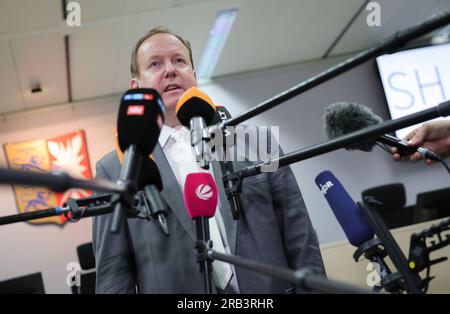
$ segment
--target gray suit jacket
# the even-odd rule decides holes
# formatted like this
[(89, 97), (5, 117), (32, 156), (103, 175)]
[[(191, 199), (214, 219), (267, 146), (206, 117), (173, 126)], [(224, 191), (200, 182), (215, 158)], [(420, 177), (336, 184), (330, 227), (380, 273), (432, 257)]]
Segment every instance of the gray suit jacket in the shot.
[[(113, 234), (109, 232), (112, 214), (95, 217), (93, 221), (93, 244), (96, 261), (97, 280), (96, 287), (97, 293), (136, 293), (166, 293), (204, 293), (204, 281), (197, 262), (194, 247), (194, 242), (196, 238), (195, 225), (190, 219), (184, 205), (181, 189), (159, 144), (158, 143), (153, 153), (163, 180), (163, 188), (162, 195), (171, 209), (167, 218), (170, 237), (165, 236), (154, 221), (131, 218), (123, 220), (120, 234)], [(302, 196), (290, 167), (283, 167), (274, 172), (264, 173), (244, 179), (241, 196), (242, 212), (239, 220), (233, 220), (228, 202), (223, 189), (219, 162), (213, 162), (212, 165), (220, 194), (220, 208), (232, 254), (276, 266), (298, 269), (304, 267), (310, 267), (319, 272), (325, 274), (324, 268), (316, 234), (311, 224)], [(274, 279), (236, 266), (237, 279), (241, 293), (296, 293), (291, 283)], [(96, 165), (96, 179), (118, 180), (121, 167), (116, 153), (114, 150), (102, 158)], [(237, 170), (250, 164), (250, 162), (234, 162)]]

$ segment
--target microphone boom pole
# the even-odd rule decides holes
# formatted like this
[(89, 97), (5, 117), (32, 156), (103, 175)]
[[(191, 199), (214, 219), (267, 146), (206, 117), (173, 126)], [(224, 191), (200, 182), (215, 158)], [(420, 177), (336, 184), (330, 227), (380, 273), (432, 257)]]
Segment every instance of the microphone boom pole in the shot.
[[(84, 218), (106, 214), (112, 212), (114, 203), (120, 199), (110, 194), (106, 195), (96, 196), (92, 196), (85, 198), (75, 200), (71, 199), (67, 201), (67, 206), (63, 206), (28, 212), (1, 217), (0, 218), (0, 226), (3, 225), (27, 221), (55, 216), (71, 214), (70, 218), (78, 220)], [(80, 206), (85, 207), (81, 210)]]
[(353, 132), (347, 134), (326, 142), (292, 152), (274, 160), (270, 160), (253, 165), (243, 169), (229, 176), (223, 176), (223, 182), (229, 182), (231, 179), (235, 180), (237, 175), (240, 179), (261, 173), (261, 168), (271, 162), (278, 162), (279, 167), (285, 166), (297, 162), (326, 153), (364, 141), (379, 137), (379, 136), (392, 131), (440, 117), (444, 117), (450, 115), (450, 101), (446, 101), (434, 107), (421, 111), (393, 120), (385, 121), (379, 124)]
[(406, 29), (399, 31), (388, 37), (378, 45), (363, 51), (352, 57), (320, 73), (261, 103), (241, 114), (228, 120), (222, 124), (223, 127), (236, 125), (270, 109), (292, 98), (329, 80), (371, 59), (386, 53), (391, 53), (397, 49), (403, 47), (407, 42), (426, 34), (438, 28), (446, 25), (450, 23), (450, 11), (442, 12), (421, 23)]
[(13, 169), (0, 168), (0, 184), (6, 184), (30, 186), (36, 186), (45, 187), (57, 192), (62, 192), (72, 188), (76, 188), (99, 191), (100, 192), (110, 192), (122, 194), (126, 191), (128, 186), (107, 181), (94, 181), (74, 178), (66, 173), (41, 173), (17, 170)]
[(290, 269), (278, 267), (250, 260), (237, 256), (217, 252), (207, 248), (207, 256), (212, 259), (229, 263), (241, 267), (269, 276), (288, 281), (293, 283), (299, 287), (323, 293), (357, 294), (370, 294), (371, 292), (361, 288), (327, 279), (322, 276), (316, 275), (311, 271), (305, 269), (295, 271)]

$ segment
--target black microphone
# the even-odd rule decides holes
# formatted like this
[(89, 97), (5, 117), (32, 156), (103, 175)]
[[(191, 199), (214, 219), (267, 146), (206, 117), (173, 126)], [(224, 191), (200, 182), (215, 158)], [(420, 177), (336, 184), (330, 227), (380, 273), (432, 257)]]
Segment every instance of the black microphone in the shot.
[[(222, 142), (223, 143), (222, 147), (214, 147), (214, 148), (221, 158), (220, 166), (222, 173), (222, 177), (227, 179), (222, 181), (230, 206), (233, 219), (236, 220), (240, 218), (242, 209), (240, 197), (240, 191), (239, 184), (236, 184), (239, 178), (233, 175), (237, 170), (232, 162), (233, 158), (228, 158), (229, 148), (234, 146), (234, 140), (227, 140), (227, 137), (233, 137), (236, 135), (226, 128), (222, 129), (214, 128), (210, 132), (216, 136), (221, 136), (223, 141), (217, 141), (218, 143)], [(232, 117), (229, 111), (224, 106), (216, 105), (216, 114), (212, 122), (214, 124), (221, 124)]]
[(157, 143), (161, 128), (164, 122), (164, 106), (159, 94), (155, 89), (140, 88), (138, 89), (130, 89), (122, 97), (119, 109), (117, 124), (117, 137), (120, 150), (124, 152), (124, 160), (118, 182), (128, 186), (127, 192), (122, 197), (115, 207), (111, 225), (111, 232), (115, 233), (119, 232), (120, 226), (124, 213), (124, 206), (131, 208), (133, 204), (136, 191), (136, 181), (142, 161), (144, 157), (150, 155)]
[(206, 144), (210, 139), (207, 128), (211, 124), (216, 114), (216, 109), (211, 99), (196, 87), (190, 87), (180, 98), (175, 109), (177, 117), (181, 124), (189, 128), (191, 133), (191, 144), (195, 153), (196, 160), (200, 167), (208, 170), (211, 157)]
[(140, 172), (140, 185), (143, 186), (143, 202), (148, 215), (154, 219), (158, 224), (163, 233), (167, 236), (171, 236), (167, 224), (166, 218), (169, 212), (167, 204), (160, 193), (163, 189), (163, 185), (160, 173), (155, 162), (151, 157), (143, 161)]
[[(325, 109), (325, 113), (323, 117), (325, 122), (325, 131), (328, 139), (333, 139), (352, 132), (374, 125), (384, 122), (380, 117), (373, 113), (371, 109), (361, 104), (342, 102), (340, 103), (334, 103)], [(443, 160), (435, 153), (426, 148), (418, 146), (408, 146), (405, 141), (391, 135), (385, 134), (371, 140), (358, 143), (347, 147), (347, 149), (355, 149), (367, 152), (370, 152), (376, 144), (376, 142), (386, 144), (390, 146), (397, 147), (400, 155), (404, 157), (419, 152), (422, 158), (437, 161)]]

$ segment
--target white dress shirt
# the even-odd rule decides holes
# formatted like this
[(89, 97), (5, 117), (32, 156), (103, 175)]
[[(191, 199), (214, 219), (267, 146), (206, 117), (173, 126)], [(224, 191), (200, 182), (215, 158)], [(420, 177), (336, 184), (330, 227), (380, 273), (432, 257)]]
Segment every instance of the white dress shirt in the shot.
[[(163, 125), (158, 141), (176, 177), (182, 191), (183, 191), (186, 177), (188, 173), (197, 172), (206, 172), (207, 170), (200, 168), (195, 160), (195, 155), (190, 143), (190, 133), (188, 129), (182, 126), (174, 128)], [(213, 272), (212, 276), (216, 287), (225, 290), (228, 285), (238, 294), (239, 290), (233, 265), (218, 261), (213, 261)], [(213, 242), (213, 249), (219, 252), (226, 253), (230, 253), (226, 232), (221, 213), (218, 207), (213, 218), (209, 219), (210, 235)]]

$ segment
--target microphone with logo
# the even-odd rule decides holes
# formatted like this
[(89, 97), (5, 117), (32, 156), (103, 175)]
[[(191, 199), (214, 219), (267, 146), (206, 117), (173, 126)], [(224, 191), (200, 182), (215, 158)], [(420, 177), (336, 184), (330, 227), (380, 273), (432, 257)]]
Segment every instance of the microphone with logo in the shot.
[(119, 183), (127, 186), (127, 192), (122, 195), (120, 201), (115, 205), (111, 226), (111, 232), (115, 233), (119, 232), (124, 213), (124, 207), (130, 209), (133, 204), (136, 191), (136, 181), (142, 161), (143, 157), (151, 154), (157, 142), (161, 128), (164, 122), (164, 106), (159, 94), (156, 90), (143, 88), (137, 89), (130, 89), (122, 97), (119, 109), (117, 124), (117, 131), (118, 143), (121, 151), (124, 152), (124, 158), (118, 182)]
[(178, 101), (176, 108), (176, 115), (181, 124), (189, 128), (191, 133), (191, 144), (195, 153), (196, 160), (200, 167), (204, 169), (209, 169), (209, 162), (211, 158), (210, 153), (206, 144), (210, 139), (207, 128), (213, 121), (216, 115), (216, 109), (211, 98), (196, 87), (192, 87), (185, 91)]
[(205, 290), (208, 294), (212, 293), (211, 279), (212, 267), (211, 261), (207, 255), (207, 251), (212, 248), (212, 242), (210, 238), (209, 222), (208, 219), (214, 216), (218, 202), (218, 191), (214, 180), (211, 174), (207, 172), (198, 172), (188, 174), (186, 178), (183, 195), (186, 208), (191, 219), (195, 221), (196, 226), (197, 240), (194, 247), (197, 249), (197, 260), (200, 266), (200, 272), (204, 272), (205, 284)]
[[(340, 103), (334, 103), (325, 109), (325, 113), (323, 117), (325, 122), (325, 131), (327, 136), (330, 140), (355, 131), (384, 122), (380, 117), (373, 113), (371, 109), (361, 104), (342, 102)], [(442, 161), (440, 156), (426, 148), (418, 146), (408, 146), (405, 141), (388, 134), (384, 134), (372, 140), (354, 144), (346, 149), (357, 149), (369, 153), (376, 144), (385, 144), (393, 147), (397, 147), (400, 155), (404, 157), (414, 153), (419, 152), (424, 159), (429, 159), (435, 161)]]
[(350, 243), (354, 246), (358, 248), (353, 256), (356, 263), (362, 255), (379, 268), (380, 284), (387, 292), (400, 292), (405, 290), (405, 284), (410, 292), (418, 292), (414, 285), (410, 284), (413, 279), (410, 279), (409, 274), (403, 271), (407, 264), (405, 256), (404, 261), (396, 259), (393, 254), (389, 254), (396, 267), (401, 273), (392, 273), (384, 260), (389, 252), (398, 251), (402, 254), (397, 244), (394, 239), (390, 240), (385, 238), (374, 238), (374, 234), (373, 230), (368, 224), (359, 205), (357, 205), (339, 181), (330, 171), (327, 170), (322, 172), (316, 177), (315, 181), (327, 201)]
[(307, 268), (296, 270), (264, 264), (237, 256), (218, 252), (213, 250), (213, 244), (210, 238), (209, 224), (208, 219), (214, 217), (218, 202), (218, 192), (213, 178), (211, 174), (207, 172), (199, 172), (197, 173), (191, 173), (187, 175), (184, 191), (184, 200), (188, 214), (192, 220), (195, 220), (197, 233), (196, 250), (197, 248), (197, 260), (200, 264), (200, 271), (205, 273), (205, 285), (207, 293), (211, 293), (211, 281), (212, 261), (219, 261), (227, 263), (282, 280), (289, 281), (302, 288), (315, 291), (327, 293), (367, 293), (367, 291), (357, 288), (353, 286), (329, 280), (322, 276)]

